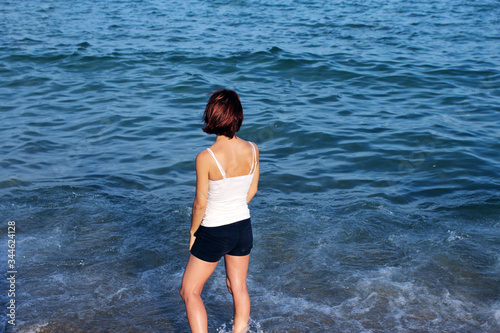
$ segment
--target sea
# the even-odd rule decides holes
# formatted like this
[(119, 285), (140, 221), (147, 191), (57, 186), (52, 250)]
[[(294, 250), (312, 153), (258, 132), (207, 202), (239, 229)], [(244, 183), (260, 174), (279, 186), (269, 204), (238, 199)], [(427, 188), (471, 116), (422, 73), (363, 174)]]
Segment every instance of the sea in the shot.
[[(0, 332), (88, 332), (109, 333), (190, 332), (179, 290), (187, 259), (191, 210), (195, 189), (195, 156), (213, 143), (216, 137), (203, 133), (202, 114), (211, 92), (225, 87), (239, 93), (246, 116), (238, 136), (256, 143), (260, 150), (260, 189), (250, 206), (255, 239), (247, 281), (252, 303), (250, 332), (328, 333), (333, 332), (500, 332), (500, 2), (496, 0), (212, 0), (0, 1)], [(203, 290), (210, 332), (231, 332), (233, 310), (222, 260)]]

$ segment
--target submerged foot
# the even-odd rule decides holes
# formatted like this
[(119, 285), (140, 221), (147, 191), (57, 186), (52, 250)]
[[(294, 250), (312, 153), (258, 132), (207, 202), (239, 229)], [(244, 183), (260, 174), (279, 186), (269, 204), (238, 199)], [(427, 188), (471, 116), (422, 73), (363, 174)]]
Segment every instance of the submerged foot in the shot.
[(233, 326), (233, 333), (247, 333), (249, 330), (249, 326), (244, 327), (243, 329), (239, 330), (235, 330)]

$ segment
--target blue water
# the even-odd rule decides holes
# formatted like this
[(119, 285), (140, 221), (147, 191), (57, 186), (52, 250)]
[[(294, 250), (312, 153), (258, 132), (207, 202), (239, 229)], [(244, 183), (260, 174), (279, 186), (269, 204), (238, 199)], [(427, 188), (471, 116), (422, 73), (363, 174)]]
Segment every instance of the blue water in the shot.
[[(239, 92), (246, 116), (239, 136), (258, 143), (261, 153), (261, 180), (258, 194), (251, 205), (255, 242), (248, 279), (252, 303), (251, 332), (500, 332), (500, 2), (491, 0), (393, 1), (131, 1), (18, 1), (0, 3), (0, 258), (3, 280), (0, 302), (7, 305), (8, 220), (16, 222), (16, 327), (7, 323), (7, 308), (2, 306), (0, 331), (15, 332), (188, 332), (188, 326), (178, 289), (188, 254), (188, 234), (195, 181), (194, 157), (215, 139), (202, 132), (201, 116), (210, 92), (223, 86)], [(210, 332), (230, 332), (232, 311), (222, 263), (204, 288)]]

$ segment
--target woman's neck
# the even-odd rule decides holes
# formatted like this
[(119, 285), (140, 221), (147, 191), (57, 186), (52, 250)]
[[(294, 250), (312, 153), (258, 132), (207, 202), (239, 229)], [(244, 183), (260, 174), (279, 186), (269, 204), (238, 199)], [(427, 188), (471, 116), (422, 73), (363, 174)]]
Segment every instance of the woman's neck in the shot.
[(222, 135), (218, 135), (216, 139), (216, 142), (227, 142), (233, 140), (235, 141), (239, 139), (238, 138), (236, 135), (232, 138), (227, 137), (227, 136)]

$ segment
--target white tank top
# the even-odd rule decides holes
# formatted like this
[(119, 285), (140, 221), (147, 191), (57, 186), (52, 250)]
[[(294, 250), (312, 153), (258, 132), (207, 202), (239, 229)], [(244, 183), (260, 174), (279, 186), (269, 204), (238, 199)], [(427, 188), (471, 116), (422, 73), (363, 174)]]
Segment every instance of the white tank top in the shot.
[(253, 180), (256, 167), (256, 153), (254, 145), (251, 142), (252, 148), (253, 160), (251, 169), (249, 174), (241, 176), (227, 178), (223, 169), (212, 151), (208, 147), (207, 149), (216, 162), (218, 168), (222, 175), (223, 179), (215, 181), (209, 179), (209, 184), (207, 200), (207, 207), (201, 225), (207, 227), (215, 227), (229, 224), (250, 218), (250, 214), (247, 202), (247, 197), (250, 186)]

